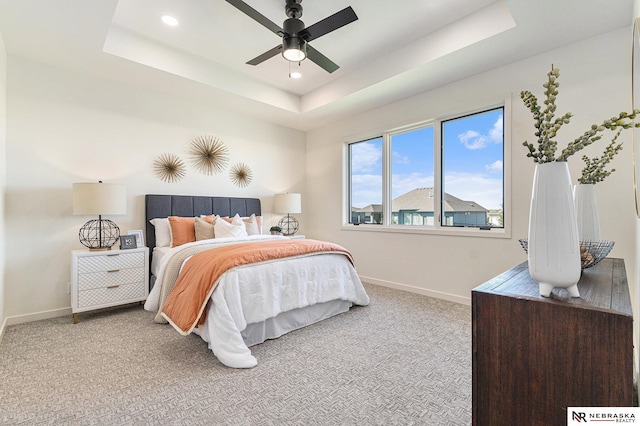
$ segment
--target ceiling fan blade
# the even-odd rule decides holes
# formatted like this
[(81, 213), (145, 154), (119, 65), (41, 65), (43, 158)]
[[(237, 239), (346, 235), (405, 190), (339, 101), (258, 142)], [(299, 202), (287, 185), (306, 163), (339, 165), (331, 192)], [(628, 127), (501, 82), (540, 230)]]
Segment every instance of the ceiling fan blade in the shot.
[(300, 36), (305, 40), (309, 42), (346, 25), (358, 19), (358, 18), (353, 9), (350, 6), (312, 25), (306, 28), (300, 32)]
[(282, 52), (282, 46), (281, 44), (247, 62), (246, 63), (246, 64), (253, 65), (257, 65), (270, 58)]
[(331, 73), (339, 69), (339, 66), (325, 56), (317, 50), (311, 46), (307, 44), (307, 58), (318, 65), (325, 70), (330, 73)]
[(279, 36), (284, 36), (284, 30), (279, 26), (271, 21), (263, 15), (241, 0), (225, 0), (229, 3), (265, 27)]

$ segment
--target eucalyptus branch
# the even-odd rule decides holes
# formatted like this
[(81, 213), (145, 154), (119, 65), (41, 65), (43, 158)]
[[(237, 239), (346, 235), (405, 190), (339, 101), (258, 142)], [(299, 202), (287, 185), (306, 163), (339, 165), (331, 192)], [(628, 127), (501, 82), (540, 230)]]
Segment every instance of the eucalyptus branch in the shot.
[(590, 129), (570, 143), (561, 152), (556, 159), (557, 143), (554, 139), (563, 125), (569, 123), (573, 114), (568, 112), (557, 118), (555, 117), (556, 109), (556, 101), (559, 86), (558, 79), (560, 75), (559, 69), (553, 66), (547, 74), (547, 81), (543, 84), (545, 98), (543, 111), (538, 103), (538, 99), (528, 90), (522, 91), (520, 95), (525, 105), (531, 112), (534, 119), (535, 135), (537, 139), (537, 145), (526, 141), (522, 144), (528, 149), (527, 156), (533, 158), (535, 163), (544, 163), (556, 161), (566, 161), (572, 155), (602, 138), (601, 133), (607, 130), (621, 130), (633, 127), (640, 127), (640, 124), (633, 121), (640, 112), (637, 108), (631, 114), (622, 111), (618, 116), (605, 120), (599, 125), (592, 125)]
[(602, 157), (596, 157), (590, 158), (585, 155), (582, 158), (586, 166), (582, 170), (582, 175), (577, 181), (582, 184), (595, 184), (602, 181), (607, 177), (613, 173), (616, 169), (605, 170), (605, 167), (622, 148), (622, 143), (616, 144), (616, 142), (623, 129), (621, 127), (616, 133), (609, 145), (606, 147)]
[(536, 130), (535, 134), (538, 138), (537, 144), (537, 148), (532, 144), (526, 141), (522, 144), (529, 149), (527, 156), (533, 158), (535, 163), (542, 163), (555, 161), (555, 154), (557, 147), (557, 142), (553, 139), (562, 125), (569, 123), (572, 116), (570, 112), (566, 113), (559, 118), (555, 118), (556, 106), (555, 102), (558, 94), (559, 83), (557, 80), (559, 76), (559, 70), (552, 65), (552, 69), (547, 74), (548, 80), (543, 86), (545, 89), (544, 93), (546, 97), (544, 101), (545, 109), (541, 111), (536, 96), (529, 91), (522, 91), (520, 95), (524, 103), (532, 113)]

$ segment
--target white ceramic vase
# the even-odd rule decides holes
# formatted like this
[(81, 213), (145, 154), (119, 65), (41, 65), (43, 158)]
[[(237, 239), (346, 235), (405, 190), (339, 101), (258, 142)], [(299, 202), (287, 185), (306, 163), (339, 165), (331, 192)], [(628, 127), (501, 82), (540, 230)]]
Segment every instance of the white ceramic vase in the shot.
[(574, 188), (574, 201), (576, 213), (579, 241), (600, 241), (600, 236), (599, 218), (595, 190), (595, 185), (591, 184), (577, 184)]
[(540, 294), (545, 297), (549, 297), (553, 288), (566, 288), (572, 297), (580, 297), (577, 285), (581, 272), (578, 232), (572, 189), (570, 173), (566, 162), (537, 163), (534, 175), (529, 223), (528, 246), (528, 266), (531, 277), (539, 283)]

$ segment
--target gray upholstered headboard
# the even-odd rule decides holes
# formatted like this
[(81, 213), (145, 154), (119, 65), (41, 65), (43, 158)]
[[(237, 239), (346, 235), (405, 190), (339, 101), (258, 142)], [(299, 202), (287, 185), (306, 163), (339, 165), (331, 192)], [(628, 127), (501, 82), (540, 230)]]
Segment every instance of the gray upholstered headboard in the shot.
[(261, 204), (259, 198), (247, 198), (204, 196), (168, 195), (163, 195), (147, 194), (145, 197), (145, 209), (146, 241), (150, 251), (150, 256), (153, 256), (153, 250), (156, 246), (154, 226), (149, 221), (155, 218), (165, 218), (169, 216), (195, 217), (202, 215), (216, 214), (222, 216), (233, 216), (238, 213), (241, 216), (249, 216), (254, 213), (257, 216), (261, 215)]

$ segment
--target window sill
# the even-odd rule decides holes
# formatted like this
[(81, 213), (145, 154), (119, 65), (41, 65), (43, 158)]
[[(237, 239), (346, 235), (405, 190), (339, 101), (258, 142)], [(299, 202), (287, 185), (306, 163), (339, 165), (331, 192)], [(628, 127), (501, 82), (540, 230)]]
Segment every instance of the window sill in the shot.
[(404, 234), (446, 235), (449, 236), (475, 237), (492, 238), (502, 238), (506, 239), (511, 238), (511, 232), (504, 228), (493, 228), (489, 230), (480, 230), (479, 228), (447, 227), (411, 226), (396, 226), (392, 225), (388, 226), (383, 225), (363, 224), (358, 225), (346, 224), (341, 226), (341, 230), (347, 231), (368, 232), (380, 232)]

